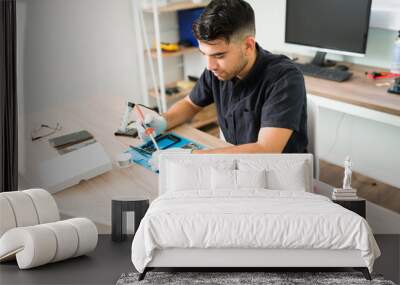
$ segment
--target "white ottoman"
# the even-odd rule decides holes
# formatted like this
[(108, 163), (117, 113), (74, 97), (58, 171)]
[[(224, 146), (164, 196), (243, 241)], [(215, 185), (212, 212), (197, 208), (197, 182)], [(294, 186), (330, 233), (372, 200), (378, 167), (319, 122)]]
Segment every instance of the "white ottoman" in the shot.
[(18, 265), (20, 269), (27, 269), (45, 264), (83, 255), (95, 249), (98, 239), (98, 234), (97, 229), (93, 222), (85, 218), (77, 218), (61, 221), (59, 221), (59, 214), (57, 206), (51, 195), (46, 191), (42, 189), (29, 189), (31, 190), (0, 193), (0, 212), (1, 216), (0, 231), (0, 262), (16, 258)]

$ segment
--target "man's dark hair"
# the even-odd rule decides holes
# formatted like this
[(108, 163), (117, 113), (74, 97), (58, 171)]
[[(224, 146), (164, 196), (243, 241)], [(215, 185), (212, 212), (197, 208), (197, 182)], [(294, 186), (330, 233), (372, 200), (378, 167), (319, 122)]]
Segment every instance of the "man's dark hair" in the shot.
[(218, 39), (222, 39), (229, 43), (234, 38), (237, 36), (255, 35), (255, 18), (253, 9), (248, 3), (242, 0), (213, 0), (206, 7), (198, 19), (193, 22), (192, 29), (195, 36), (199, 41), (212, 41)]

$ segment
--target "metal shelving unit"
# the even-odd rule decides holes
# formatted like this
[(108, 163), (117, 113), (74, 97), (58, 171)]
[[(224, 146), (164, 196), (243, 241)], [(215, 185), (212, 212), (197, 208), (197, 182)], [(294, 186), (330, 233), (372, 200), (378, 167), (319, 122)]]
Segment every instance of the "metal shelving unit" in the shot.
[[(193, 53), (198, 51), (199, 50), (195, 47), (188, 47), (180, 46), (180, 48), (178, 51), (170, 52), (163, 52), (162, 55), (163, 58), (174, 57), (181, 56), (185, 54)], [(152, 58), (154, 59), (158, 59), (157, 56), (157, 52), (155, 49), (151, 49), (150, 53)]]
[[(192, 47), (181, 47), (177, 52), (162, 52), (161, 47), (160, 24), (159, 19), (160, 13), (170, 13), (182, 10), (205, 7), (207, 4), (206, 2), (196, 3), (189, 1), (168, 4), (163, 6), (159, 6), (156, 0), (151, 0), (151, 9), (143, 9), (141, 6), (141, 1), (136, 0), (132, 0), (132, 4), (135, 21), (137, 40), (139, 64), (144, 66), (138, 71), (141, 72), (141, 81), (142, 85), (147, 86), (147, 78), (145, 78), (144, 57), (147, 57), (148, 64), (149, 64), (153, 88), (152, 90), (141, 91), (148, 96), (144, 97), (145, 104), (149, 104), (149, 96), (155, 97), (157, 102), (158, 107), (161, 112), (166, 112), (168, 108), (168, 101), (165, 90), (165, 85), (170, 85), (173, 83), (165, 83), (164, 65), (163, 58), (176, 57), (186, 54), (196, 52), (198, 48)], [(153, 18), (153, 25), (155, 37), (155, 49), (151, 49), (147, 35), (143, 13), (151, 13)], [(179, 97), (189, 93), (186, 90), (177, 95)], [(152, 61), (154, 58), (156, 62), (156, 67), (154, 66)], [(156, 78), (156, 69), (158, 76), (158, 81)], [(142, 47), (144, 43), (145, 48)], [(145, 56), (139, 56), (145, 54)]]
[[(163, 6), (159, 6), (156, 0), (151, 0), (151, 8), (147, 8), (143, 9), (141, 5), (141, 1), (136, 0), (132, 0), (132, 4), (135, 21), (137, 40), (137, 48), (140, 67), (139, 68), (142, 86), (148, 86), (145, 74), (145, 57), (147, 59), (150, 69), (152, 84), (154, 87), (149, 90), (141, 90), (142, 94), (145, 94), (144, 103), (149, 105), (149, 98), (155, 98), (160, 112), (166, 112), (168, 108), (168, 103), (183, 98), (190, 93), (191, 89), (185, 89), (178, 93), (171, 95), (166, 95), (165, 87), (171, 87), (176, 85), (176, 81), (165, 83), (164, 60), (166, 58), (184, 56), (182, 55), (198, 52), (197, 47), (181, 47), (177, 52), (164, 52), (161, 50), (160, 21), (159, 22), (160, 13), (173, 13), (182, 10), (205, 7), (209, 1), (204, 1), (200, 3), (195, 3), (191, 1), (187, 1), (167, 4)], [(147, 38), (146, 28), (144, 24), (144, 18), (143, 13), (151, 13), (153, 18), (153, 25), (155, 36), (155, 44), (156, 48), (152, 49)], [(207, 108), (207, 111), (202, 114), (197, 115), (192, 123), (193, 127), (199, 127), (217, 121), (216, 116), (202, 119), (205, 114), (210, 114), (210, 108)], [(156, 68), (153, 64), (154, 59), (156, 63)], [(158, 81), (156, 78), (156, 69), (158, 76)], [(143, 43), (145, 47), (143, 49)]]
[[(192, 9), (205, 7), (208, 3), (204, 2), (199, 3), (195, 3), (191, 1), (186, 1), (184, 2), (170, 3), (166, 5), (162, 6), (159, 7), (158, 10), (160, 13), (170, 12), (174, 12), (182, 10)], [(154, 11), (153, 8), (151, 9), (144, 9), (145, 12), (152, 12)]]
[[(166, 95), (166, 101), (168, 102), (172, 102), (176, 100), (176, 99), (180, 99), (183, 98), (189, 94), (191, 90), (191, 88), (187, 88), (189, 89), (184, 89), (182, 90), (178, 93), (171, 95)], [(156, 99), (157, 96), (155, 91), (154, 89), (150, 89), (148, 94)], [(175, 81), (166, 85), (166, 87), (171, 87), (176, 86), (176, 81)]]

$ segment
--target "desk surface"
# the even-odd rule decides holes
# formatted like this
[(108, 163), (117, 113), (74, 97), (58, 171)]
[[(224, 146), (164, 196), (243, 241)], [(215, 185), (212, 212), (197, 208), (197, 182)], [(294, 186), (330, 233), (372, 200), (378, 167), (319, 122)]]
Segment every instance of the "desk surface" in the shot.
[[(348, 66), (353, 75), (348, 81), (342, 82), (337, 82), (305, 76), (305, 80), (307, 92), (309, 94), (315, 95), (348, 103), (355, 105), (360, 106), (378, 111), (400, 116), (400, 95), (391, 94), (387, 92), (388, 86), (376, 86), (376, 83), (392, 82), (394, 79), (379, 79), (375, 80), (367, 78), (365, 74), (366, 71), (385, 71), (382, 69), (342, 62), (337, 64), (342, 64)], [(307, 60), (303, 57), (299, 61), (302, 62)]]
[[(48, 138), (33, 142), (30, 139), (30, 131), (42, 123), (53, 124), (59, 122), (63, 129), (52, 137), (83, 129), (87, 130), (93, 134), (97, 141), (101, 144), (112, 161), (117, 154), (128, 149), (129, 145), (136, 145), (141, 142), (137, 139), (122, 137), (117, 137), (112, 134), (119, 127), (125, 104), (125, 98), (114, 96), (112, 97), (94, 98), (89, 97), (84, 99), (78, 104), (63, 104), (45, 112), (28, 114), (25, 123), (25, 143), (23, 153), (25, 167), (21, 172), (22, 177), (29, 177), (29, 171), (43, 161), (51, 158), (59, 154), (48, 144)], [(63, 217), (70, 217), (82, 216), (90, 218), (98, 224), (100, 232), (108, 234), (111, 221), (111, 199), (115, 196), (145, 197), (152, 200), (158, 195), (158, 175), (138, 165), (134, 164), (127, 168), (120, 169), (113, 163), (113, 170), (87, 181), (83, 181), (77, 185), (66, 189), (53, 195)], [(182, 125), (172, 131), (191, 139), (209, 148), (222, 147), (228, 145), (224, 141), (186, 125)]]

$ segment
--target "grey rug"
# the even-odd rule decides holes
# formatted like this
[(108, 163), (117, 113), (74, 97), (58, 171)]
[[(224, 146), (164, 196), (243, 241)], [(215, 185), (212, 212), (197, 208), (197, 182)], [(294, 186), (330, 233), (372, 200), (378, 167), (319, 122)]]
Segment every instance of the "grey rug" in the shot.
[(138, 281), (138, 273), (132, 273), (122, 274), (116, 285), (129, 285), (138, 284), (142, 285), (149, 284), (169, 284), (173, 285), (196, 284), (231, 285), (238, 284), (261, 284), (274, 285), (281, 284), (285, 285), (300, 284), (314, 284), (341, 285), (352, 284), (396, 285), (392, 281), (384, 280), (382, 276), (378, 275), (372, 275), (373, 281), (366, 280), (360, 272), (148, 272), (144, 280)]

